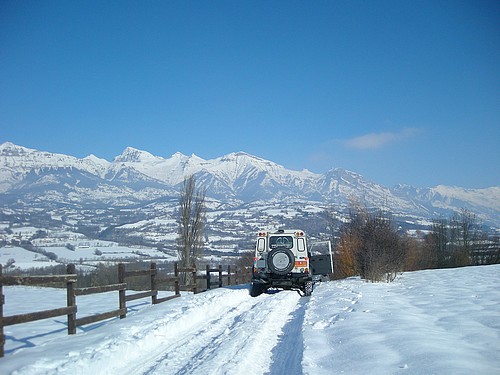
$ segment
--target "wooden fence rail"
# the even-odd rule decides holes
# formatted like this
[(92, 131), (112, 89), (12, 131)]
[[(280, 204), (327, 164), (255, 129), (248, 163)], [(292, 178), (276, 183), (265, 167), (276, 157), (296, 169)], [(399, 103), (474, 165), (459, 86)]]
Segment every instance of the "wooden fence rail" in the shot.
[[(174, 264), (174, 276), (159, 276), (155, 263), (151, 263), (150, 268), (143, 270), (127, 270), (122, 262), (118, 266), (118, 283), (93, 287), (75, 288), (77, 280), (76, 268), (74, 264), (69, 264), (65, 275), (35, 276), (15, 276), (3, 275), (0, 263), (0, 357), (4, 357), (4, 348), (5, 344), (4, 327), (58, 316), (67, 315), (68, 327), (68, 334), (75, 334), (77, 327), (116, 317), (125, 318), (127, 311), (127, 302), (143, 298), (151, 297), (152, 304), (158, 304), (180, 297), (180, 290), (196, 292), (208, 290), (215, 286), (220, 287), (224, 286), (224, 279), (227, 285), (231, 285), (231, 279), (235, 285), (248, 278), (248, 271), (242, 271), (237, 268), (232, 273), (229, 265), (225, 276), (221, 265), (213, 269), (207, 264), (204, 275), (199, 275), (196, 268), (179, 267), (177, 263)], [(9, 316), (3, 316), (3, 307), (5, 300), (3, 293), (3, 286), (11, 286), (13, 285), (43, 285), (58, 286), (65, 285), (67, 292), (67, 306), (53, 309)], [(77, 318), (77, 308), (76, 297), (112, 291), (118, 291), (119, 298), (118, 309), (84, 317)], [(150, 290), (126, 295), (128, 278), (150, 276)], [(158, 298), (158, 286), (161, 283), (173, 286), (174, 295)], [(192, 282), (190, 285), (180, 285), (181, 273), (190, 273)], [(207, 288), (199, 290), (197, 280), (204, 280)], [(218, 273), (217, 281), (212, 281), (212, 273)]]
[[(3, 286), (20, 285), (29, 285), (60, 284), (65, 282), (68, 289), (70, 285), (73, 286), (77, 279), (76, 273), (64, 275), (42, 276), (15, 277), (11, 276), (4, 276), (2, 266), (0, 263), (0, 350), (0, 357), (4, 357), (4, 348), (5, 342), (4, 327), (7, 326), (45, 319), (63, 315), (74, 316), (77, 309), (75, 305), (68, 305), (64, 307), (47, 310), (28, 313), (9, 316), (4, 317), (3, 312), (3, 306), (5, 303), (5, 298), (3, 294)], [(70, 329), (68, 324), (68, 333), (70, 333)]]

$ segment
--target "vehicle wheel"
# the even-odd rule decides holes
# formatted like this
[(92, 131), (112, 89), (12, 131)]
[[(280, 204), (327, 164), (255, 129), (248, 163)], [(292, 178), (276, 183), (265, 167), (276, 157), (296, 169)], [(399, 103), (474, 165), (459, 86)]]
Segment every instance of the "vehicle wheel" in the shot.
[(265, 289), (265, 287), (263, 284), (251, 283), (250, 296), (252, 297), (256, 297), (263, 293)]
[(269, 267), (273, 273), (280, 275), (284, 275), (290, 272), (294, 267), (295, 259), (293, 253), (289, 249), (283, 248), (278, 248), (271, 251), (268, 256), (267, 262)]
[(307, 281), (304, 286), (304, 296), (311, 296), (313, 289), (313, 285), (312, 281)]

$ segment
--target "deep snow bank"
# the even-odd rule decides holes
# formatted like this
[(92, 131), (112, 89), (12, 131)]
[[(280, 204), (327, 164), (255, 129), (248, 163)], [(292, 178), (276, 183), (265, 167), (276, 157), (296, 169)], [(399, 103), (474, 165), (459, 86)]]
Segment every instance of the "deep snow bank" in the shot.
[(355, 278), (320, 285), (315, 290), (306, 310), (304, 322), (304, 349), (303, 368), (305, 374), (500, 374), (500, 290), (499, 285), (500, 265), (441, 270), (430, 270), (406, 273), (390, 284), (377, 284), (367, 283)]

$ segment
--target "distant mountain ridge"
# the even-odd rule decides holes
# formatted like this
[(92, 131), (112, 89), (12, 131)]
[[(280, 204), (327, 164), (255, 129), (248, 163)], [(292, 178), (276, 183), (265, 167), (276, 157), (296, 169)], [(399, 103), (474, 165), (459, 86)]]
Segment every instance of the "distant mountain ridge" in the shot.
[(186, 175), (195, 175), (197, 179), (207, 190), (207, 196), (222, 202), (233, 201), (244, 203), (261, 200), (278, 200), (292, 199), (316, 201), (345, 205), (352, 197), (370, 206), (387, 208), (400, 215), (415, 215), (423, 217), (433, 217), (465, 207), (476, 213), (485, 221), (500, 228), (500, 186), (483, 189), (465, 189), (457, 187), (438, 186), (431, 188), (418, 188), (402, 185), (391, 188), (369, 181), (359, 174), (340, 168), (334, 168), (320, 175), (307, 170), (293, 171), (273, 162), (242, 152), (236, 152), (207, 161), (195, 155), (187, 156), (178, 152), (167, 158), (155, 156), (148, 152), (129, 147), (111, 161), (91, 155), (81, 159), (72, 156), (35, 150), (7, 142), (0, 145), (0, 202), (8, 199), (60, 199), (65, 202), (78, 201), (104, 202), (114, 205), (145, 202), (176, 194)]

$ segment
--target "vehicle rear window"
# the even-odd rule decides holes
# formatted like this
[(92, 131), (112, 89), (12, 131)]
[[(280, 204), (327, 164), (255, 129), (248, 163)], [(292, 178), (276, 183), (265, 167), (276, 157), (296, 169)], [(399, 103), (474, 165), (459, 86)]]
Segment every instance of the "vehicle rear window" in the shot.
[(291, 236), (272, 236), (269, 241), (270, 243), (270, 248), (273, 249), (277, 248), (282, 247), (289, 249), (293, 248), (293, 237)]
[(259, 252), (263, 252), (265, 249), (265, 239), (263, 238), (259, 238), (257, 242), (257, 251)]
[(304, 238), (298, 238), (297, 243), (298, 247), (298, 251), (305, 251), (305, 242)]

